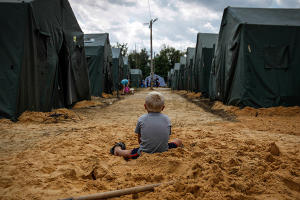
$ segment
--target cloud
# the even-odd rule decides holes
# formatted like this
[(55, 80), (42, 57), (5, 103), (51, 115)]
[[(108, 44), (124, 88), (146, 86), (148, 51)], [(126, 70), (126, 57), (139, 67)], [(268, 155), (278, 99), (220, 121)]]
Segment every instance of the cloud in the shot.
[(218, 0), (187, 0), (184, 2), (189, 3), (197, 3), (211, 10), (213, 10), (219, 12), (223, 12), (224, 8), (229, 7), (227, 6), (236, 7), (269, 7), (272, 3), (275, 0), (226, 0), (222, 1)]
[(131, 7), (136, 5), (136, 1), (134, 0), (107, 0), (107, 4), (108, 3), (116, 4), (124, 6)]
[(217, 28), (212, 25), (211, 23), (207, 22), (208, 23), (204, 24), (204, 27), (208, 29), (209, 30), (211, 30), (211, 32), (217, 32)]
[(196, 36), (198, 32), (218, 33), (224, 8), (228, 6), (243, 7), (290, 8), (300, 8), (300, 0), (226, 0), (222, 1), (218, 0), (126, 0), (69, 0), (78, 21), (82, 29), (86, 33), (95, 33), (108, 32), (110, 35), (110, 40), (112, 44), (121, 43), (128, 43), (129, 50), (144, 48), (150, 49), (150, 33), (148, 25), (144, 25), (150, 20), (148, 1), (150, 2), (151, 17), (159, 20), (153, 24), (153, 43), (154, 51), (158, 52), (163, 44), (171, 46), (184, 51), (189, 46), (195, 46), (196, 42)]
[(299, 8), (300, 6), (300, 0), (275, 0), (275, 2), (276, 2), (278, 6), (285, 8)]

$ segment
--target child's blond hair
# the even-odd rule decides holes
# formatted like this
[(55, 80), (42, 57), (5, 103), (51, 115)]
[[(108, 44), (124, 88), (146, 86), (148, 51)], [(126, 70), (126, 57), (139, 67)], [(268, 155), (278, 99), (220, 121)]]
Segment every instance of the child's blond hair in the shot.
[(151, 112), (161, 112), (164, 105), (164, 98), (162, 94), (158, 92), (153, 91), (153, 92), (148, 93), (145, 99), (145, 103), (148, 111)]

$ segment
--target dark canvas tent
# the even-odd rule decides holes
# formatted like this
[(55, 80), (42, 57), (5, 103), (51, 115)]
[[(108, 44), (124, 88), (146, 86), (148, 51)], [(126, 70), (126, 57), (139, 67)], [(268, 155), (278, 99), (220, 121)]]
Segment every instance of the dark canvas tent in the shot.
[(251, 8), (235, 8), (229, 7), (224, 10), (219, 36), (218, 46), (212, 69), (212, 79), (215, 85), (212, 88), (211, 94), (212, 98), (217, 98), (225, 103), (239, 106), (268, 107), (283, 105), (284, 106), (300, 105), (300, 39), (300, 9), (273, 9)]
[(130, 69), (130, 87), (134, 87), (138, 88), (140, 85), (142, 78), (142, 71), (139, 69)]
[(174, 83), (175, 79), (174, 74), (174, 69), (173, 67), (170, 71), (170, 75), (168, 85), (171, 89), (174, 89)]
[(203, 94), (201, 95), (208, 97), (209, 91), (209, 82), (211, 67), (212, 61), (217, 44), (218, 36), (218, 34), (208, 33), (198, 33), (197, 35), (197, 39), (195, 57), (194, 71), (195, 77), (194, 83), (195, 85), (195, 91), (200, 92)]
[(187, 49), (186, 58), (186, 67), (185, 71), (186, 75), (186, 87), (185, 89), (189, 91), (193, 91), (195, 86), (194, 83), (195, 76), (194, 75), (193, 70), (194, 60), (195, 52), (195, 48), (188, 47)]
[(102, 96), (102, 92), (111, 93), (113, 88), (112, 75), (112, 52), (109, 39), (109, 33), (101, 33), (99, 34), (84, 34), (84, 41), (86, 53), (86, 58), (88, 63), (90, 83), (91, 92), (92, 96)]
[(126, 56), (124, 57), (123, 58), (123, 64), (124, 62), (123, 69), (123, 77), (122, 75), (123, 79), (129, 79), (130, 75), (130, 68), (128, 60), (128, 57)]
[(121, 54), (121, 49), (119, 48), (112, 48), (112, 64), (113, 80), (114, 90), (118, 90), (119, 89), (119, 85), (121, 81), (123, 78), (123, 58)]
[(174, 70), (172, 69), (171, 68), (169, 72), (168, 70), (168, 82), (167, 83), (170, 88), (171, 86), (171, 75), (172, 73), (170, 72)]
[(171, 69), (171, 80), (172, 84), (171, 89), (174, 90), (178, 90), (179, 86), (179, 79), (180, 73), (179, 75), (180, 69), (180, 63), (176, 63), (174, 64), (173, 73)]
[(1, 26), (0, 39), (0, 116), (15, 119), (25, 110), (42, 111), (49, 111), (53, 108), (64, 107), (70, 106), (76, 102), (85, 99), (90, 99), (88, 72), (85, 58), (85, 54), (82, 31), (67, 0), (46, 0), (6, 1), (0, 0), (0, 26)]
[(180, 59), (180, 68), (178, 73), (177, 78), (178, 83), (177, 90), (183, 90), (187, 88), (186, 86), (187, 80), (187, 73), (185, 73), (186, 63), (186, 58), (185, 56), (181, 56)]

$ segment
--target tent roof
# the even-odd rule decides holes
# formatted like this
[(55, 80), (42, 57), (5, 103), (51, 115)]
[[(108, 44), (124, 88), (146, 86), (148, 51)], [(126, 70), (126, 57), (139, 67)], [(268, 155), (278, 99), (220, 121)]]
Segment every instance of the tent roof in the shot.
[[(153, 77), (157, 78), (156, 77), (164, 79), (164, 78), (159, 75), (155, 74), (153, 74)], [(150, 78), (151, 78), (151, 75), (150, 75), (145, 78), (145, 79)]]
[(112, 48), (112, 58), (119, 58), (120, 57), (121, 49), (119, 48)]
[(130, 73), (133, 74), (137, 74), (141, 75), (142, 73), (143, 72), (139, 69), (130, 69)]
[(128, 65), (128, 56), (124, 56), (123, 59), (124, 65)]
[(214, 43), (216, 45), (217, 45), (218, 35), (219, 34), (209, 33), (198, 33), (197, 36), (197, 45), (199, 45), (201, 40), (202, 49), (203, 48), (213, 48)]
[(186, 63), (186, 57), (185, 56), (181, 56), (180, 59), (180, 64), (185, 65)]
[(84, 40), (85, 46), (104, 46), (106, 41), (108, 40), (109, 42), (109, 34), (107, 33), (100, 33), (98, 34), (85, 34), (84, 36)]
[(247, 8), (231, 7), (227, 7), (224, 12), (228, 12), (231, 16), (243, 24), (248, 23), (246, 24), (268, 25), (280, 25), (284, 26), (288, 25), (293, 26), (300, 26), (300, 9), (296, 9), (268, 8)]
[[(167, 86), (166, 85), (164, 78), (156, 74), (153, 74), (153, 78), (156, 79), (158, 79), (158, 81), (161, 87)], [(151, 75), (150, 75), (146, 77), (145, 80), (146, 81), (150, 81), (151, 79)]]
[(0, 3), (26, 3), (34, 1), (35, 0), (0, 0)]
[(195, 48), (189, 47), (187, 49), (187, 59), (193, 59), (195, 54)]

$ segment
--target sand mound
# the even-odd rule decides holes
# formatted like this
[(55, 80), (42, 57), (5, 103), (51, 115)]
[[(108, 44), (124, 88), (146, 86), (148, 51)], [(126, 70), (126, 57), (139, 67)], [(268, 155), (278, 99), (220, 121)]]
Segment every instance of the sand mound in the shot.
[(234, 115), (243, 116), (289, 116), (293, 116), (300, 115), (300, 108), (299, 106), (289, 107), (283, 107), (283, 106), (267, 108), (260, 108), (258, 109), (250, 107), (246, 107), (242, 109), (238, 108), (240, 107), (232, 106), (228, 106), (223, 104), (222, 102), (216, 101), (213, 106), (212, 109), (217, 110), (215, 109), (220, 109), (236, 114)]
[(99, 106), (103, 105), (103, 103), (95, 101), (91, 100), (93, 101), (82, 100), (84, 101), (81, 101), (77, 103), (73, 106), (73, 109), (83, 108), (92, 107)]
[(185, 90), (179, 90), (174, 92), (177, 94), (182, 95), (186, 95), (188, 92)]
[(91, 100), (101, 100), (103, 98), (95, 96), (91, 96)]
[(32, 122), (37, 123), (56, 123), (62, 121), (78, 120), (80, 118), (71, 110), (69, 110), (65, 108), (60, 108), (62, 109), (57, 109), (50, 112), (43, 112), (25, 111), (18, 119), (20, 124), (21, 123), (28, 123)]
[(11, 120), (7, 119), (0, 119), (0, 124), (12, 124), (13, 122)]
[(237, 107), (233, 106), (229, 106), (225, 105), (221, 102), (220, 101), (216, 101), (213, 106), (212, 109), (216, 110), (217, 109), (221, 109), (227, 111), (231, 111), (235, 112), (233, 111), (240, 109)]
[(102, 93), (103, 98), (113, 98), (113, 95), (111, 94)]
[(192, 93), (188, 93), (186, 94), (187, 98), (191, 98), (191, 99), (195, 98), (199, 98), (201, 95), (201, 93), (190, 92)]

